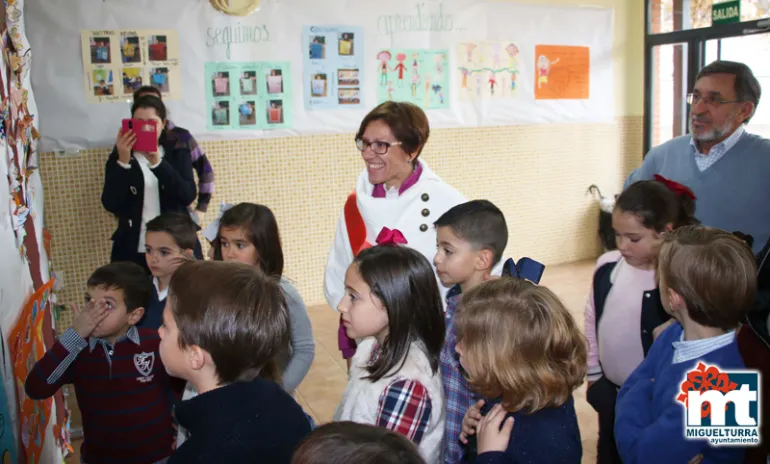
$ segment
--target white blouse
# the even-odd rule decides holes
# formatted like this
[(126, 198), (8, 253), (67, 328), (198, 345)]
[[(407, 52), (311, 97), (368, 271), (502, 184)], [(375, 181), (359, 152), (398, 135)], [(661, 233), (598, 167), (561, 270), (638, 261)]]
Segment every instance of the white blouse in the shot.
[[(155, 165), (151, 165), (143, 152), (134, 152), (133, 156), (138, 163), (144, 179), (144, 191), (140, 234), (138, 248), (138, 253), (145, 253), (145, 236), (147, 223), (161, 214), (159, 187), (158, 179), (155, 175), (152, 170), (156, 168), (163, 159), (164, 153), (163, 147), (159, 145), (158, 150), (159, 157), (158, 161)], [(123, 168), (130, 169), (130, 164), (118, 163)]]

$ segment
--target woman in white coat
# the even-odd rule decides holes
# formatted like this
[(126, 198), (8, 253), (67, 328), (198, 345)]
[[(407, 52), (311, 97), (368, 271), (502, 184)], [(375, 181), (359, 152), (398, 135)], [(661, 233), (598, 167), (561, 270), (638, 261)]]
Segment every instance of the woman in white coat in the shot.
[[(355, 189), (347, 199), (336, 229), (334, 241), (326, 265), (324, 283), (325, 296), (328, 304), (336, 309), (344, 294), (344, 279), (346, 270), (360, 250), (373, 244), (383, 228), (400, 231), (406, 239), (406, 245), (419, 251), (432, 263), (436, 250), (436, 233), (433, 223), (450, 208), (467, 200), (463, 195), (431, 171), (423, 160), (417, 160), (428, 139), (430, 131), (427, 116), (419, 107), (409, 103), (388, 101), (379, 105), (364, 118), (356, 135), (356, 147), (361, 151), (365, 169), (359, 176)], [(348, 363), (355, 352), (355, 341), (348, 338), (341, 324), (339, 334), (339, 347)], [(443, 297), (448, 290), (439, 283)]]

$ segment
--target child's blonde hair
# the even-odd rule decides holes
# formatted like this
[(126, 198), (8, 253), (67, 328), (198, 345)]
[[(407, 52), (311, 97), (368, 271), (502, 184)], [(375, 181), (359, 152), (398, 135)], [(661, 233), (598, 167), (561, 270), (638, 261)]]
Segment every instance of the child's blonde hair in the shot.
[(587, 343), (571, 315), (556, 295), (548, 289), (518, 278), (504, 277), (481, 284), (463, 296), (460, 309), (457, 328), (458, 344), (461, 348), (469, 383), (485, 397), (494, 398), (502, 395), (503, 406), (510, 411), (524, 410), (534, 412), (547, 407), (558, 407), (569, 399), (574, 389), (581, 385), (586, 374), (587, 356)]
[(721, 230), (702, 226), (686, 226), (666, 234), (658, 259), (658, 274), (662, 285), (673, 290), (681, 296), (685, 302), (690, 319), (703, 326), (732, 330), (740, 323), (753, 306), (757, 289), (757, 279), (756, 260), (751, 250), (745, 242), (732, 234)]

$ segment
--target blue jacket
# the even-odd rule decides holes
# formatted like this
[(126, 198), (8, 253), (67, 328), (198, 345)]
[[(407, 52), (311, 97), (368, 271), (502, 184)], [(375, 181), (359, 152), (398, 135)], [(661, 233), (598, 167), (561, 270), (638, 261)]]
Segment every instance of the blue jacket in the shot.
[(662, 333), (655, 342), (644, 360), (623, 385), (619, 393), (616, 408), (615, 437), (618, 450), (624, 464), (673, 463), (686, 463), (701, 453), (704, 458), (701, 464), (714, 463), (734, 464), (743, 462), (744, 452), (743, 448), (727, 447), (713, 448), (706, 439), (698, 440), (685, 439), (685, 408), (676, 399), (686, 373), (696, 368), (699, 362), (718, 366), (724, 370), (746, 369), (735, 341), (700, 358), (672, 365), (674, 353), (673, 343), (680, 340), (683, 330), (680, 324), (674, 323)]

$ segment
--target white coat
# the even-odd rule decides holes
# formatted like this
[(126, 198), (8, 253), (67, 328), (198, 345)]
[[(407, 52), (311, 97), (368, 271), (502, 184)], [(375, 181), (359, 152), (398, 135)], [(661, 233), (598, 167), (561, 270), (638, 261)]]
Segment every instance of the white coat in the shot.
[[(357, 205), (365, 224), (367, 242), (374, 245), (377, 237), (383, 227), (400, 230), (408, 241), (407, 245), (423, 254), (432, 265), (437, 248), (436, 232), (433, 223), (450, 208), (467, 201), (464, 195), (446, 183), (429, 168), (424, 161), (420, 160), (423, 170), (418, 181), (401, 194), (398, 198), (375, 198), (371, 195), (375, 186), (369, 182), (366, 169), (360, 174), (356, 187)], [(344, 280), (346, 271), (354, 258), (349, 240), (345, 219), (344, 210), (337, 224), (333, 245), (327, 260), (324, 279), (324, 294), (327, 302), (335, 311), (344, 294)], [(443, 300), (448, 289), (438, 282)]]

